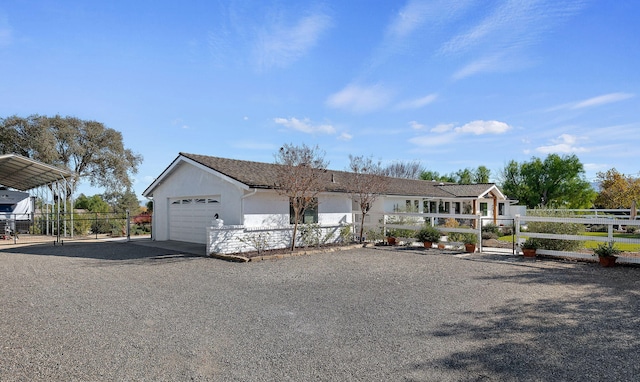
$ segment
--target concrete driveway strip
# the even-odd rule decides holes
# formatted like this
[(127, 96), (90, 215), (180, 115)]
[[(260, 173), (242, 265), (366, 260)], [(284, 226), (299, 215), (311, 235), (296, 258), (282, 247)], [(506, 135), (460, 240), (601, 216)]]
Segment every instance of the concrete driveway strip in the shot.
[(0, 381), (111, 381), (115, 380), (276, 381), (510, 381), (587, 380), (632, 381), (640, 374), (640, 269), (628, 267), (604, 269), (595, 264), (549, 261), (515, 262), (408, 251), (384, 251), (368, 248), (253, 263), (235, 263), (185, 254), (175, 250), (115, 242), (14, 248), (0, 251)]

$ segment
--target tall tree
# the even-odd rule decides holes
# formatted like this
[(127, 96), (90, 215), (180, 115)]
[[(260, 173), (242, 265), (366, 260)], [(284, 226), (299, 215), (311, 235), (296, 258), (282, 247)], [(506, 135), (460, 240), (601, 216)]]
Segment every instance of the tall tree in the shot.
[(562, 156), (550, 153), (544, 161), (535, 157), (530, 161), (519, 164), (511, 160), (502, 173), (502, 189), (508, 196), (517, 198), (522, 203), (531, 208), (539, 207), (544, 208), (554, 207), (583, 208), (591, 207), (596, 194), (584, 177), (584, 168), (576, 155)]
[(15, 116), (0, 119), (0, 149), (2, 154), (15, 153), (49, 164), (67, 169), (78, 177), (68, 184), (67, 196), (71, 196), (75, 189), (78, 180), (86, 180), (93, 186), (105, 188), (109, 192), (123, 192), (132, 185), (130, 175), (135, 173), (143, 157), (124, 147), (122, 133), (106, 127), (100, 122), (83, 120), (73, 117), (62, 117), (58, 115), (51, 117), (33, 115), (26, 118)]
[(311, 147), (306, 145), (298, 146), (291, 144), (285, 144), (275, 156), (275, 163), (279, 165), (277, 169), (275, 189), (278, 193), (288, 198), (293, 215), (293, 221), (294, 225), (290, 249), (294, 251), (299, 222), (304, 213), (305, 209), (317, 207), (318, 203), (318, 194), (324, 190), (326, 169), (328, 165), (324, 158), (324, 153), (317, 146)]
[(619, 173), (614, 167), (606, 172), (597, 172), (597, 180), (600, 187), (600, 191), (595, 201), (595, 206), (598, 208), (616, 209), (621, 208), (631, 208), (633, 201), (636, 201), (636, 205), (640, 205), (640, 178), (636, 178)]
[(473, 178), (474, 183), (489, 183), (491, 174), (491, 172), (486, 166), (480, 165), (476, 170), (474, 174), (474, 180)]
[(372, 158), (367, 158), (360, 156), (356, 157), (349, 155), (350, 162), (348, 170), (354, 174), (353, 180), (348, 183), (347, 187), (352, 199), (359, 205), (361, 212), (361, 222), (359, 232), (359, 241), (362, 242), (365, 222), (365, 219), (373, 204), (380, 195), (385, 192), (387, 183), (384, 178), (383, 174), (383, 170), (379, 162), (374, 162)]
[(420, 175), (425, 170), (419, 161), (407, 161), (405, 162), (399, 161), (390, 164), (383, 168), (383, 172), (384, 176), (399, 178), (416, 179), (420, 179)]

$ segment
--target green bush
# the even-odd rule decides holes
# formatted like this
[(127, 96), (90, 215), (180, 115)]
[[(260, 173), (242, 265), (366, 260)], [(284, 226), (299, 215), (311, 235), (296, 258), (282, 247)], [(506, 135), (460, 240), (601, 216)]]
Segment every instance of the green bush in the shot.
[(482, 230), (481, 228), (482, 233), (487, 232), (494, 234), (496, 238), (500, 235), (500, 227), (492, 223), (490, 223), (482, 226)]
[[(583, 224), (576, 223), (538, 222), (528, 222), (528, 231), (532, 233), (549, 233), (559, 235), (578, 235), (586, 229)], [(580, 241), (556, 239), (546, 239), (538, 238), (537, 240), (540, 249), (554, 250), (559, 251), (574, 251), (583, 247), (584, 243)], [(554, 217), (571, 217), (571, 215), (563, 211), (555, 211), (537, 210), (529, 214), (533, 216)]]

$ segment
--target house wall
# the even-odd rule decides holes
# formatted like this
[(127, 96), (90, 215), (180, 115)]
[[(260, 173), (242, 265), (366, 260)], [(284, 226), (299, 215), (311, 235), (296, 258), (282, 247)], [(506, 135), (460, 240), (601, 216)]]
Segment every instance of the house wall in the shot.
[(153, 222), (153, 236), (155, 240), (169, 240), (169, 212), (170, 198), (179, 197), (189, 197), (215, 195), (219, 195), (221, 212), (220, 217), (227, 224), (242, 224), (242, 200), (243, 190), (236, 185), (212, 174), (208, 173), (197, 167), (188, 163), (182, 162), (174, 170), (171, 174), (167, 176), (161, 184), (156, 187), (153, 194), (154, 207)]
[[(289, 203), (287, 198), (272, 190), (260, 190), (253, 195), (249, 196), (244, 199), (244, 227), (249, 228), (272, 227), (289, 227), (290, 218), (289, 215)], [(318, 200), (318, 221), (320, 225), (351, 224), (352, 220), (351, 205), (351, 200), (347, 194), (332, 193), (320, 194)]]

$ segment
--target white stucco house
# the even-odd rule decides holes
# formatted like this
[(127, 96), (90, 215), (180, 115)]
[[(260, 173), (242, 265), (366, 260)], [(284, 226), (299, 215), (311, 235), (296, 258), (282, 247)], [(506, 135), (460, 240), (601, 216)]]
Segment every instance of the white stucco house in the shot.
[[(173, 240), (208, 244), (208, 250), (223, 253), (245, 252), (253, 249), (242, 236), (268, 233), (275, 246), (286, 247), (289, 241), (292, 223), (289, 200), (277, 193), (274, 187), (278, 165), (192, 154), (181, 153), (142, 194), (154, 202), (152, 233), (154, 241)], [(480, 184), (462, 185), (389, 177), (385, 194), (380, 196), (372, 208), (370, 216), (409, 210), (422, 213), (477, 214), (496, 218), (508, 215), (509, 202), (495, 184)], [(341, 227), (348, 225), (359, 219), (358, 207), (347, 191), (347, 187), (354, 174), (347, 172), (329, 170), (323, 173), (325, 188), (319, 195), (316, 209), (305, 212), (304, 223), (316, 223), (326, 231), (337, 234)], [(224, 225), (212, 227), (222, 220)]]

